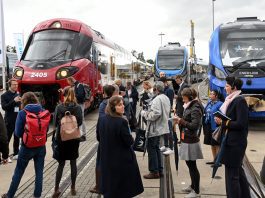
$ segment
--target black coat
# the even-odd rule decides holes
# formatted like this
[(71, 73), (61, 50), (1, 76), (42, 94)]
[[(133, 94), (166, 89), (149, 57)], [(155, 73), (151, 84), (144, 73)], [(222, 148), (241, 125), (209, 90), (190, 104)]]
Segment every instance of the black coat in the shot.
[(130, 133), (128, 123), (124, 118), (118, 117), (112, 117), (108, 115), (99, 118), (100, 120), (99, 125), (97, 130), (98, 136), (101, 155), (100, 157), (101, 179), (101, 184), (100, 189), (103, 194), (105, 198), (128, 198), (136, 196), (144, 191), (142, 182), (135, 154), (132, 148), (132, 145), (134, 141)]
[(176, 112), (179, 117), (182, 117), (183, 115), (184, 108), (183, 107), (184, 104), (181, 93), (184, 88), (188, 88), (190, 86), (184, 82), (183, 83), (180, 87), (177, 93), (176, 106)]
[(7, 131), (4, 120), (0, 111), (0, 151), (2, 154), (2, 158), (7, 159), (8, 157), (9, 151), (8, 142)]
[(241, 96), (239, 96), (234, 99), (230, 104), (227, 109), (226, 115), (231, 118), (231, 120), (228, 126), (227, 138), (225, 144), (223, 156), (221, 160), (223, 164), (224, 164), (228, 167), (239, 167), (242, 165), (242, 161), (244, 156), (247, 145), (248, 125), (248, 107), (245, 99)]
[(2, 108), (5, 112), (4, 121), (5, 119), (6, 124), (14, 124), (15, 127), (16, 118), (18, 113), (14, 111), (15, 107), (20, 107), (21, 102), (15, 102), (14, 99), (17, 96), (19, 96), (17, 92), (14, 93), (9, 90), (2, 94), (1, 97), (1, 104)]
[(82, 124), (82, 110), (80, 106), (76, 104), (70, 104), (66, 106), (64, 104), (60, 104), (56, 107), (55, 112), (55, 118), (56, 134), (55, 136), (58, 141), (59, 158), (56, 160), (73, 160), (78, 158), (79, 156), (79, 145), (80, 141), (77, 139), (65, 141), (61, 141), (60, 130), (60, 122), (66, 111), (70, 111), (71, 114), (76, 116), (78, 126), (81, 126)]

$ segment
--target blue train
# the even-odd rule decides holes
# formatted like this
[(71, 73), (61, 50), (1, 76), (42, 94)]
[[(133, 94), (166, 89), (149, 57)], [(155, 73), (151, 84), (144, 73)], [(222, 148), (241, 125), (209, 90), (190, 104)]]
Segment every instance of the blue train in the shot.
[(226, 76), (233, 76), (241, 78), (244, 82), (242, 91), (248, 103), (250, 109), (250, 113), (249, 115), (251, 119), (265, 119), (265, 51), (265, 22), (260, 20), (255, 17), (246, 17), (244, 18), (237, 18), (237, 21), (222, 24), (215, 29), (211, 37), (209, 47), (209, 70), (208, 74), (209, 80), (209, 89), (219, 89), (225, 96), (225, 80)]
[(164, 72), (165, 73), (167, 78), (172, 78), (177, 75), (180, 75), (185, 76), (187, 73), (188, 57), (188, 53), (186, 48), (180, 45), (180, 43), (168, 43), (167, 45), (160, 47), (157, 53), (155, 61), (154, 70), (155, 78), (159, 78), (159, 74), (160, 72)]

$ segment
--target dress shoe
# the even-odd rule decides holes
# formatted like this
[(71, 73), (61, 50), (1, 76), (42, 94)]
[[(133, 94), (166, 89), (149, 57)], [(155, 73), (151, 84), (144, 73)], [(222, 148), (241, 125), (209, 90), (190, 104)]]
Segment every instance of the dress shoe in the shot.
[(101, 194), (98, 188), (95, 187), (97, 186), (94, 187), (88, 191), (92, 192), (90, 193)]
[(60, 196), (61, 192), (59, 191), (55, 191), (52, 196), (52, 198), (58, 198)]
[(74, 188), (71, 188), (71, 195), (74, 196), (78, 193), (77, 192)]
[(160, 178), (160, 177), (159, 173), (149, 173), (149, 174), (142, 176), (146, 179), (156, 179)]

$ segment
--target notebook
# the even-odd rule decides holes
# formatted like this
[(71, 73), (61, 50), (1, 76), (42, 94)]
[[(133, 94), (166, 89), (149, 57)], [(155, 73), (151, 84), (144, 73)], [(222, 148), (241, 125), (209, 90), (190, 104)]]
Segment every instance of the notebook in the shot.
[(226, 116), (226, 115), (219, 111), (216, 112), (212, 114), (214, 115), (214, 116), (219, 118), (225, 121), (230, 120), (232, 119)]

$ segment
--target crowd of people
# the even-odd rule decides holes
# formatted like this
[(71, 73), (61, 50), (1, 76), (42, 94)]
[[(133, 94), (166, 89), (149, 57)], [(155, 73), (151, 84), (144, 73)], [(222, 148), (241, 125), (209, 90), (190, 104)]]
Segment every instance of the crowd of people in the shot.
[[(139, 115), (144, 120), (146, 135), (146, 149), (148, 153), (148, 174), (143, 175), (143, 179), (158, 179), (164, 176), (161, 155), (168, 155), (174, 153), (174, 145), (179, 144), (179, 158), (185, 161), (190, 175), (191, 183), (182, 190), (186, 194), (185, 198), (200, 197), (200, 172), (197, 165), (197, 160), (203, 159), (200, 137), (202, 128), (203, 128), (204, 139), (203, 143), (211, 146), (213, 160), (206, 163), (213, 166), (221, 149), (221, 143), (215, 140), (211, 135), (219, 128), (227, 136), (220, 162), (225, 166), (225, 180), (227, 197), (250, 197), (249, 185), (242, 167), (242, 163), (247, 145), (248, 124), (248, 107), (245, 100), (241, 95), (242, 80), (232, 77), (227, 77), (225, 89), (228, 96), (224, 100), (219, 90), (211, 90), (210, 99), (204, 108), (198, 97), (197, 91), (186, 84), (182, 76), (176, 76), (174, 83), (170, 83), (163, 73), (159, 73), (161, 78), (152, 85), (148, 80), (142, 83), (143, 91), (139, 93), (134, 85), (129, 81), (124, 87), (121, 80), (117, 79), (113, 84), (105, 85), (103, 89), (104, 98), (99, 107), (99, 115), (96, 130), (96, 136), (99, 144), (97, 154), (95, 172), (96, 184), (90, 191), (94, 193), (102, 194), (107, 198), (129, 198), (141, 194), (144, 190), (142, 181), (135, 153), (133, 149), (134, 139), (132, 133), (135, 128), (136, 113), (138, 101), (141, 108)], [(0, 137), (1, 145), (2, 163), (6, 164), (17, 158), (17, 163), (9, 189), (2, 197), (13, 198), (29, 161), (33, 158), (35, 166), (35, 182), (34, 197), (41, 197), (44, 165), (44, 160), (46, 153), (45, 145), (34, 148), (27, 147), (23, 139), (24, 131), (27, 121), (27, 111), (37, 114), (44, 111), (34, 93), (30, 92), (24, 93), (21, 98), (17, 90), (17, 81), (12, 78), (9, 82), (9, 90), (0, 96), (2, 107), (5, 112), (4, 120), (0, 115), (1, 132)], [(70, 161), (71, 173), (71, 195), (76, 195), (77, 161), (79, 154), (79, 144), (86, 139), (86, 130), (84, 120), (84, 91), (81, 83), (71, 77), (67, 79), (70, 86), (60, 91), (64, 96), (64, 101), (56, 107), (54, 115), (54, 122), (56, 130), (53, 136), (53, 143), (57, 148), (53, 147), (53, 157), (58, 161), (58, 167), (56, 172), (53, 198), (59, 197), (61, 193), (59, 187), (66, 161)], [(63, 129), (62, 118), (70, 115), (74, 116), (79, 136), (65, 141), (62, 135)], [(8, 145), (14, 133), (13, 158), (9, 158), (9, 152)], [(224, 120), (214, 115), (218, 110), (231, 119)]]

